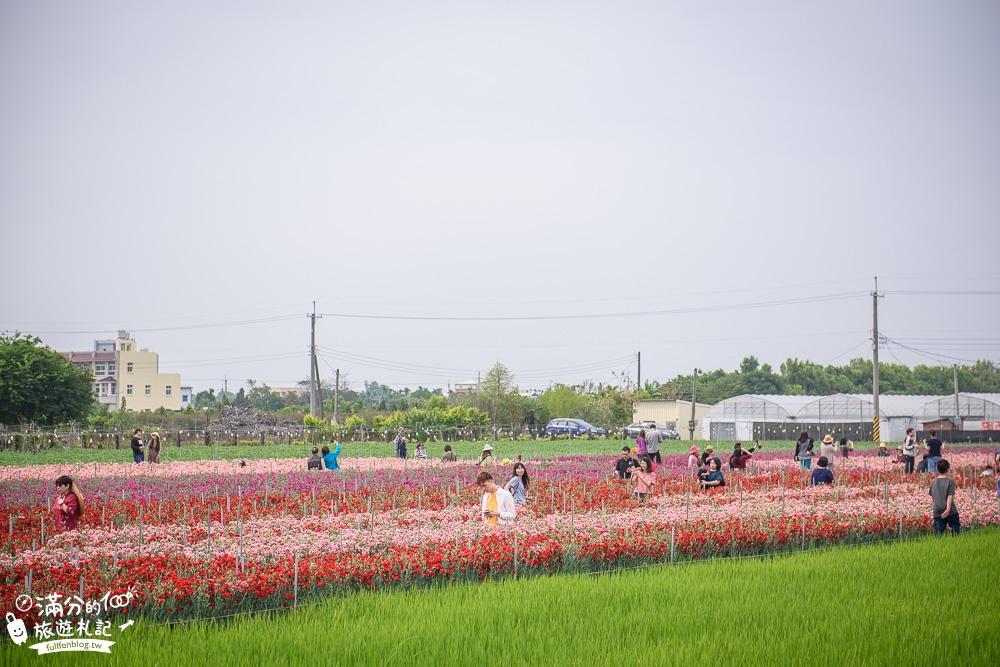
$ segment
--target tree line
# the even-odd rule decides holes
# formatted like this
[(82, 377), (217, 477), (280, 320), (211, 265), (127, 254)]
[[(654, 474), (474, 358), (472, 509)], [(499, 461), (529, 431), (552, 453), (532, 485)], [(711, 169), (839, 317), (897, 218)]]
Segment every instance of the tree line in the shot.
[[(741, 394), (828, 395), (837, 393), (870, 394), (873, 390), (873, 362), (862, 358), (853, 358), (844, 366), (824, 365), (791, 357), (781, 364), (777, 373), (769, 364), (760, 364), (755, 356), (747, 356), (736, 371), (716, 370), (701, 374), (697, 380), (697, 402), (712, 404)], [(954, 392), (954, 368), (947, 366), (907, 365), (879, 362), (880, 394), (941, 395)], [(974, 364), (957, 366), (959, 391), (975, 393), (1000, 393), (1000, 370), (992, 361), (980, 360)], [(642, 391), (643, 397), (691, 400), (693, 385), (693, 374), (683, 374), (665, 382), (650, 381), (645, 383)]]
[[(397, 389), (369, 380), (356, 390), (345, 377), (337, 394), (338, 421), (369, 425), (412, 421), (454, 424), (463, 420), (480, 425), (541, 427), (556, 417), (580, 418), (608, 429), (632, 422), (633, 400), (653, 398), (691, 400), (693, 375), (679, 375), (662, 383), (651, 379), (638, 389), (623, 375), (616, 386), (585, 382), (578, 385), (553, 385), (538, 396), (521, 396), (514, 374), (500, 362), (488, 371), (475, 392), (459, 393), (421, 387)], [(91, 427), (120, 425), (125, 415), (113, 415), (91, 394), (92, 377), (34, 336), (0, 334), (0, 424), (48, 426), (86, 420)], [(755, 356), (747, 356), (736, 371), (715, 370), (698, 376), (697, 401), (710, 404), (743, 394), (827, 395), (835, 393), (872, 393), (872, 361), (856, 358), (843, 366), (823, 365), (804, 360), (787, 359), (776, 372), (767, 364), (760, 364)], [(236, 392), (199, 391), (186, 413), (211, 413), (227, 405), (288, 414), (290, 420), (302, 422), (309, 409), (308, 379), (300, 383), (303, 391), (280, 395), (265, 384), (251, 380)], [(880, 363), (880, 393), (939, 395), (954, 391), (952, 367)], [(992, 361), (983, 360), (958, 368), (960, 392), (1000, 392), (1000, 371)], [(335, 386), (325, 381), (321, 389), (327, 420), (332, 416)]]

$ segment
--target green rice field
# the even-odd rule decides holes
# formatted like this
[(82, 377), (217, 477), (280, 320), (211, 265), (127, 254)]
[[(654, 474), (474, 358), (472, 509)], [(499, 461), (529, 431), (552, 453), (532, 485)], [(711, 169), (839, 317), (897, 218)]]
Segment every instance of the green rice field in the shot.
[[(254, 445), (249, 444), (212, 446), (196, 445), (175, 446), (169, 442), (162, 447), (160, 458), (164, 462), (175, 461), (259, 459), (274, 458), (308, 458), (312, 445), (303, 443)], [(574, 455), (618, 454), (624, 444), (635, 441), (609, 440), (541, 440), (492, 442), (497, 459), (512, 458), (519, 454), (526, 460)], [(0, 452), (0, 466), (17, 466), (92, 462), (113, 463), (132, 462), (131, 452), (126, 440), (120, 449), (85, 449), (77, 447), (44, 449), (37, 451), (16, 451), (8, 449)], [(342, 444), (342, 457), (349, 458), (363, 456), (394, 456), (393, 443), (361, 443), (349, 442)], [(721, 455), (728, 456), (732, 442), (698, 441), (680, 440), (663, 442), (660, 449), (663, 454), (686, 454), (693, 443), (702, 448), (712, 443)], [(460, 459), (477, 460), (485, 442), (448, 442)], [(784, 441), (764, 442), (764, 451), (787, 451), (790, 456), (794, 448), (794, 443)], [(426, 446), (430, 459), (440, 459), (445, 442), (428, 442)], [(875, 443), (854, 443), (858, 451), (875, 448)], [(411, 459), (415, 450), (411, 443), (409, 452)]]
[(770, 559), (722, 560), (617, 573), (510, 580), (401, 592), (357, 594), (270, 616), (165, 627), (138, 621), (134, 632), (120, 634), (111, 656), (68, 653), (40, 656), (5, 641), (0, 654), (4, 665), (72, 664), (151, 665), (559, 665), (1000, 665), (1000, 580), (995, 575), (1000, 549), (1000, 531), (986, 529), (951, 537), (831, 550)]

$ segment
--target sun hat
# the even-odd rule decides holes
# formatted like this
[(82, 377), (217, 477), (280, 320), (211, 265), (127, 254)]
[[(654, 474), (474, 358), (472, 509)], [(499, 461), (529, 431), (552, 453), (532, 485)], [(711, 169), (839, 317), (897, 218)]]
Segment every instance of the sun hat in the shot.
[(714, 451), (714, 446), (710, 444), (709, 445), (705, 447), (706, 451)]
[(879, 448), (885, 448), (887, 447), (886, 443), (883, 442), (879, 444)]
[(691, 454), (697, 453), (699, 451), (699, 447), (696, 445), (692, 445), (689, 452)]
[(825, 444), (832, 444), (834, 440), (831, 434), (828, 434), (824, 436), (822, 443)]
[(483, 448), (484, 451), (490, 451), (493, 449), (491, 445), (490, 444), (486, 444)]

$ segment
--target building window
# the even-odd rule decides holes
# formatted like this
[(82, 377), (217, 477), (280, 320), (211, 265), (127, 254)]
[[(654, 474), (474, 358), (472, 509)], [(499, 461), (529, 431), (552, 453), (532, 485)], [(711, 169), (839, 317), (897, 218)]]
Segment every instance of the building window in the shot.
[(105, 362), (97, 362), (95, 365), (95, 375), (102, 376), (105, 374)]
[(151, 395), (151, 385), (145, 385), (144, 393), (148, 396)]
[(133, 364), (132, 362), (128, 362), (127, 365), (127, 373), (132, 373), (133, 371)]
[(171, 396), (172, 394), (172, 387), (168, 384), (165, 388), (165, 395), (167, 396)]
[(114, 384), (113, 384), (109, 386), (109, 395), (114, 396), (116, 392), (116, 388)]
[(126, 394), (130, 396), (133, 394), (133, 385), (129, 384), (126, 388)]
[(107, 374), (110, 375), (115, 375), (116, 371), (116, 365), (113, 361), (108, 363), (108, 367)]
[(99, 385), (94, 383), (93, 388), (93, 392), (94, 396), (99, 396)]

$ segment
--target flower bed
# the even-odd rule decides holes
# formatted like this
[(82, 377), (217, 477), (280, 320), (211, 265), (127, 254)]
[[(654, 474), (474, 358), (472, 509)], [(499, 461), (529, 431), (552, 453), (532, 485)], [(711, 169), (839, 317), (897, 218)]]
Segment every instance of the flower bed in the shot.
[[(0, 606), (9, 610), (30, 579), (33, 595), (135, 590), (141, 613), (160, 618), (191, 618), (292, 605), (308, 597), (365, 588), (404, 587), (448, 580), (477, 580), (516, 573), (593, 570), (720, 556), (741, 556), (873, 541), (929, 532), (928, 476), (904, 476), (899, 465), (870, 455), (837, 461), (835, 486), (814, 487), (788, 456), (758, 455), (752, 475), (727, 475), (727, 487), (709, 492), (696, 489), (682, 456), (665, 457), (656, 495), (640, 505), (621, 481), (609, 477), (614, 457), (578, 457), (526, 463), (532, 478), (529, 500), (512, 527), (484, 528), (479, 517), (479, 492), (472, 482), (479, 469), (469, 463), (403, 462), (396, 459), (344, 459), (342, 472), (306, 472), (300, 460), (174, 463), (165, 465), (87, 464), (0, 469), (0, 484), (4, 489), (0, 525), (7, 529), (0, 554)], [(949, 451), (958, 489), (957, 502), (964, 527), (999, 524), (994, 478), (979, 478), (979, 467), (989, 460), (984, 450)], [(77, 531), (57, 534), (47, 512), (55, 476), (71, 474), (87, 497), (86, 512)], [(501, 484), (510, 470), (493, 467)]]

